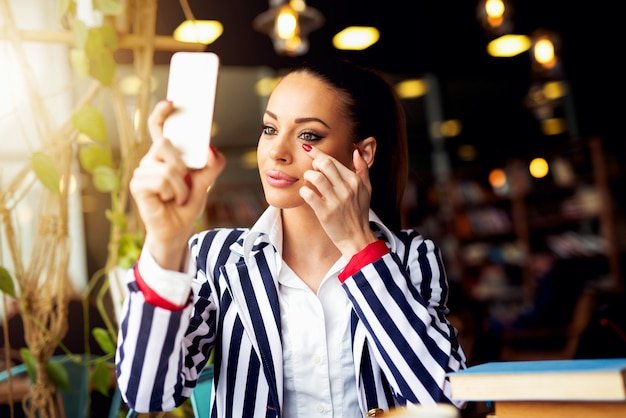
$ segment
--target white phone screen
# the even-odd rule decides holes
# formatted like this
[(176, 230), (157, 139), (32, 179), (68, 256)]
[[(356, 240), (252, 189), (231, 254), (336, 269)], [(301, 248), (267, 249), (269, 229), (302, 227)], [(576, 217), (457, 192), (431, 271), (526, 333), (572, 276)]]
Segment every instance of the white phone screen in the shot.
[(219, 58), (215, 53), (207, 52), (177, 52), (172, 55), (170, 63), (167, 92), (167, 99), (172, 101), (176, 110), (166, 119), (163, 129), (163, 135), (170, 140), (180, 151), (183, 159), (189, 168), (203, 168), (207, 162), (213, 120), (219, 65)]

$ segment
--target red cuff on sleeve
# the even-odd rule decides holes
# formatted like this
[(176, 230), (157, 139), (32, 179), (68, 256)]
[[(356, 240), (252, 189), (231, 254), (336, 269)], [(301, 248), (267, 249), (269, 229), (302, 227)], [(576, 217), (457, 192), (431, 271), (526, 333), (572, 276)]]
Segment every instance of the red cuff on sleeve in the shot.
[(139, 288), (143, 294), (145, 299), (149, 304), (165, 309), (172, 311), (178, 311), (184, 309), (186, 305), (179, 306), (172, 303), (160, 296), (152, 289), (147, 285), (141, 276), (138, 270), (138, 263), (136, 263), (133, 269), (135, 279), (137, 284)]
[(384, 241), (380, 240), (370, 244), (352, 257), (342, 272), (337, 276), (342, 283), (348, 278), (368, 264), (369, 264), (389, 253), (390, 251)]

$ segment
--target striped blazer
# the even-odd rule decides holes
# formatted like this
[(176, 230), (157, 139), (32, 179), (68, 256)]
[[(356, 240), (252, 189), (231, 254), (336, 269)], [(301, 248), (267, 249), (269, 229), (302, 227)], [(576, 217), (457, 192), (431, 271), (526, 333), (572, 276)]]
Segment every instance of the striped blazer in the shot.
[[(275, 249), (265, 233), (253, 229), (214, 229), (193, 236), (190, 246), (196, 271), (188, 307), (179, 311), (170, 311), (146, 303), (131, 273), (128, 280), (129, 293), (125, 300), (119, 332), (116, 365), (117, 380), (125, 402), (138, 412), (170, 410), (183, 403), (190, 395), (211, 351), (215, 350), (212, 417), (280, 417), (283, 395), (283, 373), (281, 333)], [(391, 233), (370, 210), (370, 220), (373, 229), (392, 251), (346, 279), (342, 285), (353, 307), (350, 320), (355, 379), (363, 416), (372, 408), (388, 409), (413, 404), (450, 403), (450, 386), (445, 374), (465, 367), (465, 357), (457, 339), (457, 332), (447, 320), (448, 284), (438, 247), (411, 229), (397, 236)], [(263, 216), (276, 216), (275, 209), (270, 207)]]

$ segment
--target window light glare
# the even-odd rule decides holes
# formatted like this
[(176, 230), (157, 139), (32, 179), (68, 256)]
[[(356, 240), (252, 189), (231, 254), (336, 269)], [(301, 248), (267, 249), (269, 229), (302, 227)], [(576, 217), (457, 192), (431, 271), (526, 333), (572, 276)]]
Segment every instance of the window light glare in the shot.
[[(70, 175), (68, 182), (68, 194), (73, 194), (77, 189), (77, 181), (75, 177), (76, 176)], [(62, 176), (59, 183), (59, 189), (62, 193), (63, 192), (65, 191), (64, 186), (65, 188), (65, 176)]]
[(409, 99), (421, 97), (427, 93), (428, 87), (426, 81), (421, 79), (408, 79), (396, 84), (395, 88), (399, 98), (402, 99)]
[(378, 42), (380, 35), (378, 29), (374, 27), (358, 26), (350, 26), (337, 33), (333, 38), (333, 44), (335, 48), (342, 50), (363, 50)]
[(193, 21), (189, 20), (184, 20), (175, 30), (173, 36), (175, 40), (182, 42), (200, 43), (202, 44), (209, 45), (219, 38), (223, 32), (223, 26), (221, 22), (214, 20), (197, 20)]
[(33, 220), (34, 215), (33, 210), (30, 206), (26, 205), (20, 205), (17, 209), (17, 218), (20, 225), (25, 225), (29, 223)]
[[(123, 94), (129, 96), (133, 96), (138, 94), (140, 90), (142, 83), (141, 79), (136, 74), (132, 74), (122, 78), (120, 81), (120, 89)], [(150, 91), (155, 92), (157, 88), (158, 84), (156, 77), (152, 76), (150, 78)]]
[(517, 35), (507, 34), (509, 35), (504, 35), (490, 42), (487, 47), (487, 50), (490, 55), (496, 57), (512, 57), (530, 49), (531, 45), (531, 41), (529, 37), (525, 35)]

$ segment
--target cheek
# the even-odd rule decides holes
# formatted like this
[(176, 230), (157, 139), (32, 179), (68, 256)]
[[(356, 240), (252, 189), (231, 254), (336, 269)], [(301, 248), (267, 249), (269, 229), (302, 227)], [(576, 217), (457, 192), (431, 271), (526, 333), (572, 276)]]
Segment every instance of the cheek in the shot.
[(334, 158), (342, 164), (351, 169), (353, 168), (352, 154), (355, 149), (351, 143), (348, 150), (346, 147), (341, 147), (340, 149), (336, 147), (326, 150), (321, 150), (328, 154)]
[(302, 151), (297, 153), (293, 156), (292, 164), (299, 172), (303, 173), (307, 170), (313, 169), (313, 161), (304, 150), (300, 150)]

